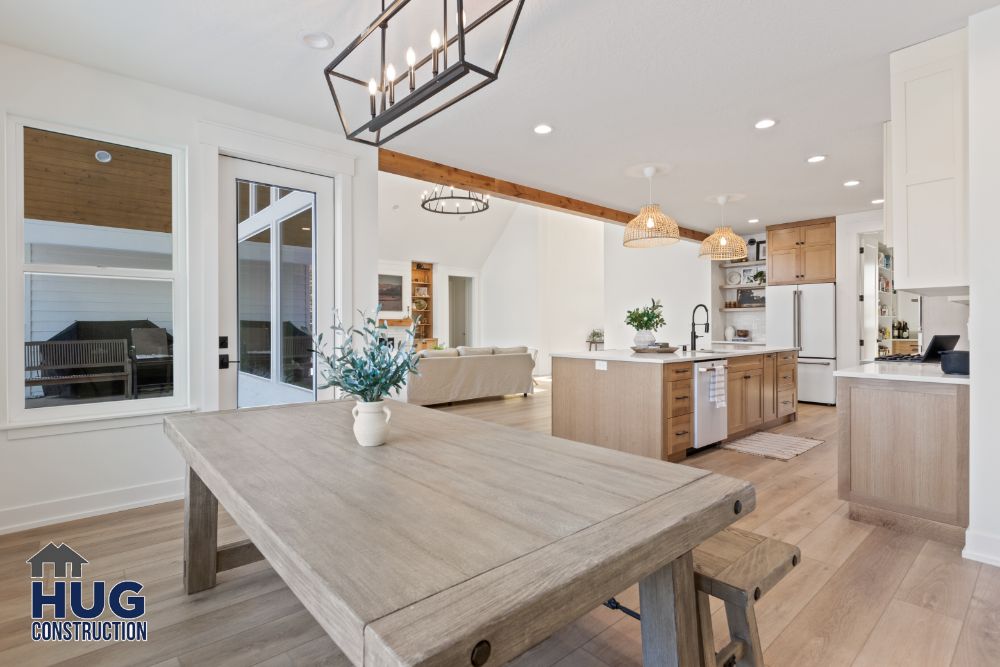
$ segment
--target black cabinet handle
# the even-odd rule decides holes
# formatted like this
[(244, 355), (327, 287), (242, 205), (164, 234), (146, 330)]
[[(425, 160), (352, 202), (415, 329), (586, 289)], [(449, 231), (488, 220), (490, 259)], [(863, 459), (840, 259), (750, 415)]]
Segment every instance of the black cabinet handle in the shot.
[(677, 436), (682, 436), (688, 434), (688, 431), (681, 431), (674, 434)]
[(689, 396), (685, 396), (679, 396), (675, 397), (675, 400), (685, 400), (689, 398)]
[(749, 375), (743, 375), (744, 379), (749, 379), (753, 376)]

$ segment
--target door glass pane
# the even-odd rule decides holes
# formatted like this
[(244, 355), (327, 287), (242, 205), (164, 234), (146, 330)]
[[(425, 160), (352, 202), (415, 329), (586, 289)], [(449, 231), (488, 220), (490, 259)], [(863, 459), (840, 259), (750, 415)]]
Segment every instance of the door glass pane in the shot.
[[(315, 376), (313, 364), (312, 339), (314, 332), (314, 221), (315, 197), (314, 193), (258, 183), (247, 183), (254, 202), (254, 214), (238, 223), (238, 256), (239, 378), (237, 388), (237, 407), (286, 404), (315, 400)], [(282, 192), (283, 196), (270, 200), (271, 192)]]
[(24, 131), (24, 249), (26, 263), (168, 270), (172, 269), (172, 156), (168, 154), (27, 127)]
[(284, 382), (309, 390), (313, 390), (313, 355), (312, 350), (313, 320), (313, 209), (311, 206), (281, 222), (281, 289), (280, 308), (282, 328), (282, 378)]
[[(270, 255), (271, 233), (268, 227), (238, 244), (238, 280), (239, 358), (241, 375), (247, 374), (268, 380), (271, 376), (271, 266)], [(246, 389), (251, 393), (255, 383), (250, 380)], [(241, 376), (241, 388), (244, 383)]]

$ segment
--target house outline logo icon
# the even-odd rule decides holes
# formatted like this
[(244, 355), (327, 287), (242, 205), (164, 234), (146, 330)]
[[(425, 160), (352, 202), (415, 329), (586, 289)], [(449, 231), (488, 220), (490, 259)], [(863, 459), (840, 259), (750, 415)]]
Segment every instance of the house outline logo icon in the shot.
[(25, 562), (31, 565), (31, 578), (44, 578), (44, 564), (52, 564), (55, 578), (82, 578), (82, 566), (90, 562), (63, 542), (58, 547), (51, 541), (41, 549)]

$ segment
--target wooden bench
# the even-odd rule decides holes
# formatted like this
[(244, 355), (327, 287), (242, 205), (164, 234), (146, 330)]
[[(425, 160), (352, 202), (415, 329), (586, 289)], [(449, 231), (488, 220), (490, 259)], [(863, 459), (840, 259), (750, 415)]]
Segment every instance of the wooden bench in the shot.
[[(694, 562), (698, 617), (703, 667), (764, 667), (762, 652), (753, 604), (762, 597), (801, 561), (800, 548), (781, 541), (731, 527), (715, 535), (694, 550)], [(724, 603), (731, 641), (719, 652), (715, 651), (709, 596), (721, 599)]]
[(126, 398), (131, 395), (131, 368), (127, 339), (103, 339), (99, 340), (64, 341), (30, 341), (25, 343), (25, 386), (40, 386), (74, 384), (111, 381), (124, 381)]
[[(765, 667), (753, 605), (801, 561), (800, 548), (780, 541), (731, 527), (720, 532), (694, 549), (693, 553), (699, 638), (702, 667)], [(719, 598), (724, 602), (731, 641), (718, 653), (715, 649), (709, 596)], [(614, 597), (604, 605), (641, 620), (639, 613), (620, 604)]]

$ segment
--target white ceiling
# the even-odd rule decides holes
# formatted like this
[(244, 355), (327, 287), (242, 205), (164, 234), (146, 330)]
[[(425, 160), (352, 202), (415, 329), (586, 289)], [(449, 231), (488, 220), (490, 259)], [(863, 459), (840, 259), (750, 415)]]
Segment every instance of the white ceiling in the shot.
[[(388, 147), (626, 210), (636, 210), (646, 197), (645, 182), (625, 176), (626, 168), (647, 161), (673, 164), (672, 172), (656, 181), (654, 197), (684, 225), (708, 230), (717, 222), (718, 211), (705, 197), (722, 192), (743, 193), (747, 198), (729, 206), (729, 218), (743, 232), (755, 229), (744, 221), (754, 216), (766, 224), (870, 209), (870, 200), (881, 195), (881, 122), (888, 117), (888, 53), (964, 25), (968, 15), (999, 3), (995, 0), (704, 0), (695, 2), (575, 0), (528, 0), (498, 82), (396, 140)], [(333, 130), (339, 130), (321, 68), (377, 14), (381, 0), (92, 0), (87, 2), (0, 0), (0, 41)], [(332, 51), (311, 51), (297, 43), (301, 30), (327, 30), (338, 42)], [(779, 119), (778, 127), (766, 132), (752, 130), (752, 123), (765, 115)], [(540, 121), (553, 125), (556, 132), (541, 138), (530, 131)], [(819, 152), (830, 156), (824, 164), (805, 165), (805, 157)], [(852, 177), (864, 181), (860, 188), (846, 189), (840, 183)]]
[(423, 191), (433, 188), (433, 184), (382, 172), (379, 176), (379, 259), (406, 261), (426, 261), (451, 267), (478, 270), (489, 255), (513, 213), (521, 205), (491, 197), (489, 209), (478, 214), (461, 216), (432, 213), (420, 208), (420, 196)]

